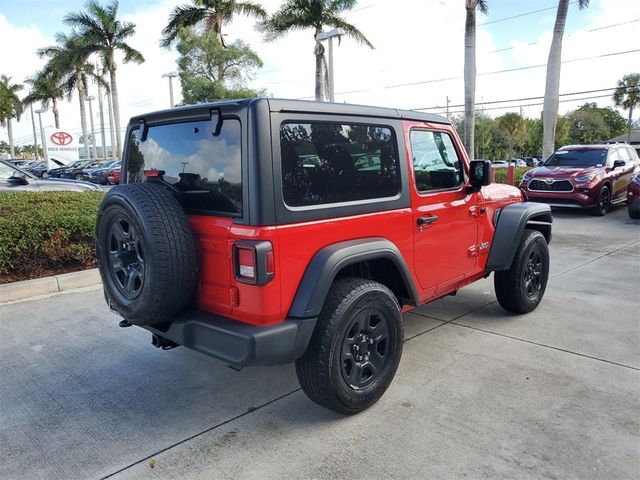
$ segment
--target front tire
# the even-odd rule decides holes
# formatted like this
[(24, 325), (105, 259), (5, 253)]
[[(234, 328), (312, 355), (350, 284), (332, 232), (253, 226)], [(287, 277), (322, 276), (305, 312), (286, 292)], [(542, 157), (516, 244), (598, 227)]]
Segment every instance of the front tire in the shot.
[(592, 210), (593, 215), (598, 216), (604, 216), (608, 212), (611, 202), (611, 195), (609, 187), (605, 185), (601, 189), (599, 197), (598, 205)]
[(542, 299), (547, 285), (549, 270), (549, 255), (548, 246), (545, 238), (539, 231), (526, 229), (516, 253), (510, 270), (496, 272), (494, 279), (495, 292), (500, 305), (507, 310), (516, 313), (527, 313), (535, 309)]
[(331, 286), (307, 350), (296, 362), (296, 373), (303, 391), (315, 403), (342, 414), (355, 414), (374, 404), (384, 393), (392, 382), (402, 354), (403, 338), (403, 321), (396, 298), (388, 288), (378, 282), (357, 278), (344, 278), (337, 281)]

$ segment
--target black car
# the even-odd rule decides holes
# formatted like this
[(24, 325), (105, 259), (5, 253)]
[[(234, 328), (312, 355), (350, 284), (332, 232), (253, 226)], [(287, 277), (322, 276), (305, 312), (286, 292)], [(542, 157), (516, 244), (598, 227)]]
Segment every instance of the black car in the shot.
[[(49, 178), (49, 162), (45, 160), (33, 162), (26, 166), (20, 167), (36, 176), (40, 178)], [(61, 166), (65, 166), (61, 162), (52, 159), (51, 162), (55, 164)]]
[(0, 192), (29, 191), (75, 191), (79, 192), (86, 191), (98, 191), (102, 188), (91, 183), (68, 180), (52, 179), (41, 179), (24, 170), (17, 167), (6, 161), (0, 160)]
[(76, 168), (70, 167), (66, 169), (61, 173), (60, 178), (74, 179), (78, 180), (82, 180), (84, 173), (86, 169), (99, 168), (106, 163), (104, 160), (89, 160), (80, 166)]
[(121, 162), (118, 160), (113, 160), (106, 163), (98, 168), (88, 168), (83, 171), (83, 180), (88, 181), (102, 185), (106, 185), (108, 183), (107, 172), (112, 169), (120, 169)]
[(60, 178), (63, 173), (67, 170), (77, 168), (82, 168), (91, 162), (88, 160), (77, 160), (68, 165), (62, 165), (61, 167), (49, 170), (48, 173), (49, 177), (54, 178)]

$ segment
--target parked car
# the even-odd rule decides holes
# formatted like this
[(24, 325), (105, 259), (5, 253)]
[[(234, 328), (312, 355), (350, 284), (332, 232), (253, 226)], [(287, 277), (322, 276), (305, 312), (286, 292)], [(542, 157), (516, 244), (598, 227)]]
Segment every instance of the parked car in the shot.
[(5, 161), (7, 161), (14, 165), (19, 167), (24, 168), (24, 166), (34, 161), (35, 160), (21, 159), (8, 159)]
[(527, 165), (524, 159), (514, 158), (508, 162), (518, 168), (522, 167), (526, 167)]
[(84, 160), (78, 160), (66, 165), (61, 166), (58, 168), (48, 170), (48, 176), (51, 178), (60, 178), (64, 171), (71, 169), (77, 168), (81, 168), (91, 162), (90, 161)]
[(107, 180), (109, 184), (113, 185), (117, 185), (120, 183), (121, 177), (121, 165), (117, 168), (109, 169), (107, 172)]
[[(40, 178), (49, 178), (49, 162), (45, 160), (40, 161), (32, 162), (27, 166), (22, 168), (32, 174)], [(60, 166), (65, 166), (61, 162), (52, 159), (51, 162)]]
[(507, 168), (508, 166), (508, 162), (503, 160), (496, 160), (491, 163), (491, 167), (494, 168)]
[(29, 191), (93, 191), (102, 190), (99, 186), (86, 182), (82, 182), (70, 180), (54, 179), (42, 179), (6, 161), (0, 160), (0, 192)]
[(555, 207), (569, 207), (590, 209), (593, 214), (601, 216), (606, 214), (611, 205), (624, 202), (627, 197), (627, 188), (634, 174), (638, 170), (640, 161), (634, 149), (625, 144), (604, 144), (600, 145), (579, 145), (563, 147), (550, 156), (542, 166), (526, 172), (520, 186), (528, 200), (546, 203)]
[(376, 402), (391, 383), (400, 361), (403, 343), (403, 311), (456, 292), (461, 287), (494, 273), (498, 303), (511, 312), (531, 312), (543, 299), (549, 271), (548, 241), (551, 237), (551, 211), (548, 205), (523, 202), (522, 192), (510, 185), (490, 184), (490, 162), (469, 160), (450, 120), (437, 115), (383, 108), (262, 98), (186, 106), (135, 117), (129, 121), (121, 185), (109, 190), (97, 212), (96, 253), (108, 305), (122, 316), (121, 327), (135, 325), (151, 331), (153, 345), (166, 349), (183, 345), (235, 365), (270, 365), (294, 362), (302, 390), (316, 403), (344, 414), (355, 414)]
[(102, 185), (108, 184), (108, 177), (109, 173), (114, 169), (120, 169), (120, 160), (113, 160), (107, 162), (101, 166), (97, 168), (87, 168), (83, 170), (83, 180), (88, 181)]
[(634, 175), (628, 187), (627, 197), (628, 209), (628, 213), (630, 218), (635, 219), (640, 219), (640, 171)]
[(90, 160), (85, 162), (85, 163), (78, 167), (71, 167), (64, 170), (60, 173), (60, 178), (66, 178), (79, 180), (83, 179), (84, 172), (88, 169), (99, 168), (107, 162), (103, 160)]

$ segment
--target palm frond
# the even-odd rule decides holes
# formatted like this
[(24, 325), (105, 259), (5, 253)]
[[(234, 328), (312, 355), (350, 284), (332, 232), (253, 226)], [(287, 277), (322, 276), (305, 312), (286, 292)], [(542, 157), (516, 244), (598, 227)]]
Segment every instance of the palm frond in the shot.
[(481, 13), (485, 15), (488, 14), (489, 8), (488, 10), (488, 5), (487, 0), (477, 0), (477, 8)]
[(120, 50), (124, 53), (124, 63), (134, 62), (139, 64), (145, 62), (144, 56), (137, 50), (133, 48), (127, 44), (123, 42), (119, 42), (114, 46)]
[(339, 28), (345, 31), (345, 34), (359, 43), (367, 46), (372, 49), (375, 48), (362, 32), (356, 27), (352, 24), (347, 22), (341, 18), (337, 16), (333, 16), (326, 19), (324, 23), (329, 26), (335, 28)]
[(203, 7), (186, 5), (182, 5), (174, 8), (169, 18), (169, 22), (162, 32), (163, 37), (161, 42), (161, 46), (168, 47), (175, 41), (181, 29), (194, 26), (207, 17), (208, 9)]
[(267, 14), (266, 10), (259, 4), (251, 2), (240, 2), (238, 3), (234, 3), (233, 6), (237, 12), (247, 16), (258, 18), (266, 18)]

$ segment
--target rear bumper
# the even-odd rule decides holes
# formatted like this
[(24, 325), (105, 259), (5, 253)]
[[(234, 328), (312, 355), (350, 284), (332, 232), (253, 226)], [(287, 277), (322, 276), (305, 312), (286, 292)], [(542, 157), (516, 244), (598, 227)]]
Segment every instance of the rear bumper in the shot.
[(156, 335), (234, 365), (243, 366), (273, 365), (291, 363), (298, 359), (305, 351), (315, 327), (317, 318), (299, 319), (289, 319), (279, 324), (267, 326), (258, 326), (244, 323), (203, 311), (198, 310), (181, 314), (165, 329), (160, 329), (149, 326), (142, 327)]

